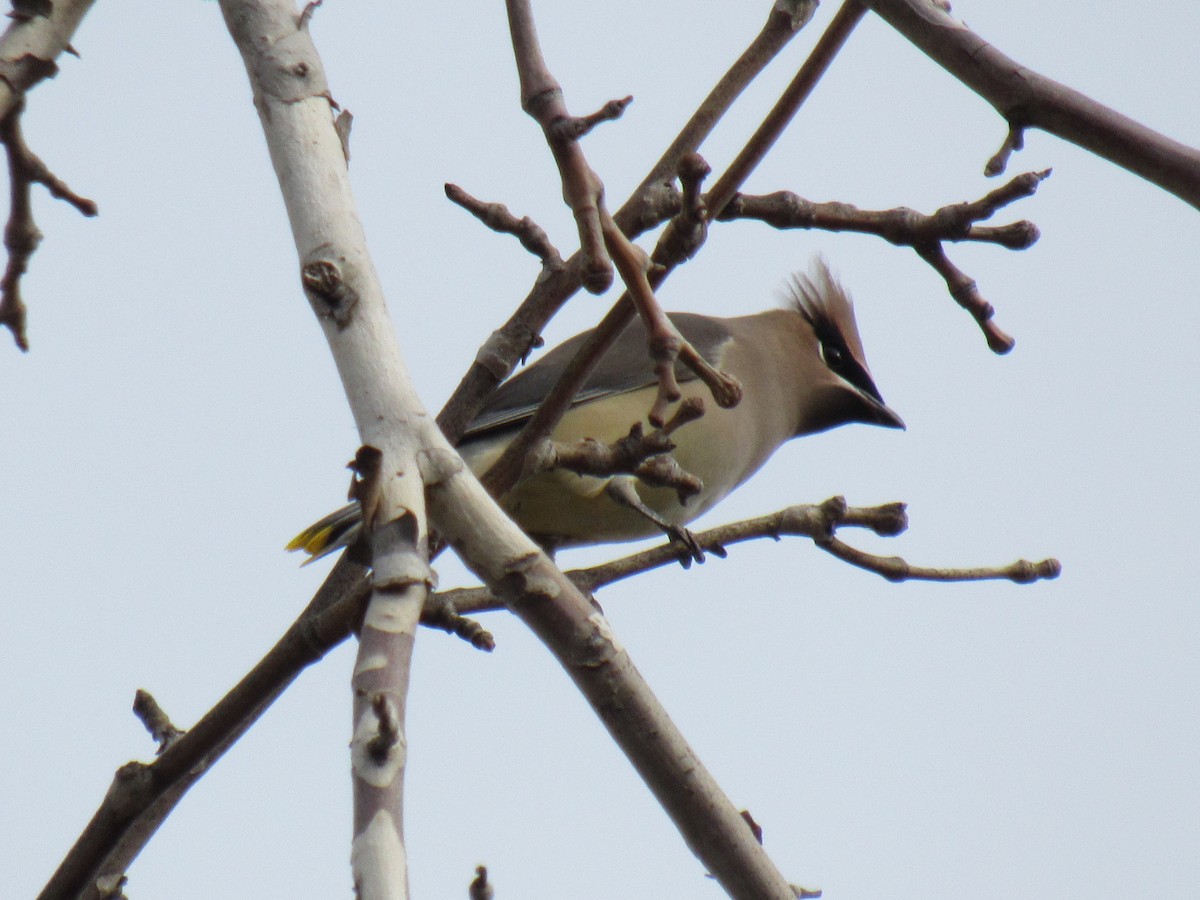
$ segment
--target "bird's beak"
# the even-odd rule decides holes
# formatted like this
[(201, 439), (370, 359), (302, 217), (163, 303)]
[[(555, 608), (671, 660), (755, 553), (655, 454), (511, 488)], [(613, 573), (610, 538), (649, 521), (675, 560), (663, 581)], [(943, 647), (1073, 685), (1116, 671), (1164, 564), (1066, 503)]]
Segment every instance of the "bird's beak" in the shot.
[(860, 421), (869, 424), (877, 425), (882, 427), (906, 430), (906, 425), (899, 415), (881, 400), (864, 392), (862, 396), (867, 408)]

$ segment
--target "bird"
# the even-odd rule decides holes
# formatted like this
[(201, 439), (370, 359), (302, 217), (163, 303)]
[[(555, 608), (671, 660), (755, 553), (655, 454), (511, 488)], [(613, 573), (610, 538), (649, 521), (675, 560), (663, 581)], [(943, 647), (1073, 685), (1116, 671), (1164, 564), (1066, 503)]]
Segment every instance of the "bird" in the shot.
[[(662, 532), (687, 542), (686, 525), (713, 507), (755, 473), (784, 442), (855, 422), (903, 430), (903, 421), (884, 401), (868, 369), (849, 294), (819, 257), (808, 274), (793, 274), (785, 289), (784, 306), (730, 319), (690, 313), (667, 314), (680, 333), (711, 365), (735, 377), (744, 388), (741, 401), (729, 409), (708, 402), (704, 413), (671, 433), (671, 456), (687, 472), (699, 478), (700, 489), (688, 498), (672, 487), (650, 486), (631, 474), (583, 475), (560, 468), (535, 474), (517, 483), (500, 501), (507, 514), (550, 553), (561, 548), (642, 539)], [(647, 351), (647, 331), (639, 318), (632, 321), (600, 360), (550, 437), (565, 444), (587, 438), (607, 443), (626, 436), (635, 423), (644, 422), (658, 392), (654, 363)], [(590, 334), (590, 330), (567, 340), (500, 385), (465, 432), (456, 449), (474, 474), (483, 475), (530, 418)], [(311, 525), (290, 542), (286, 549), (306, 551), (311, 562), (357, 541), (362, 513), (354, 502)], [(707, 389), (691, 370), (677, 363), (675, 374), (684, 399), (705, 396)]]

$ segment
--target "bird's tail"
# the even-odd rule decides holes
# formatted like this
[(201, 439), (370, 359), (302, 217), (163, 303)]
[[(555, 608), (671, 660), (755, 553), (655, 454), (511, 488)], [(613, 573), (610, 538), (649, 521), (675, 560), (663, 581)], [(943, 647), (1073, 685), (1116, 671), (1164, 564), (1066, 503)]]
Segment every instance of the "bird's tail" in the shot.
[(309, 557), (302, 565), (306, 565), (320, 558), (349, 546), (356, 541), (361, 527), (361, 510), (358, 503), (352, 503), (332, 513), (306, 528), (286, 545), (286, 550), (291, 551), (303, 550)]

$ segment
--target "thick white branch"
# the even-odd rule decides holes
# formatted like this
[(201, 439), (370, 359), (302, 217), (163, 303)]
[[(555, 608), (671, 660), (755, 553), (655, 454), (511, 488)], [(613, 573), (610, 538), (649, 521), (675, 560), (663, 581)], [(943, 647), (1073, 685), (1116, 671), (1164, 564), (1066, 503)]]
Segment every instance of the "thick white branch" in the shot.
[(13, 20), (0, 39), (0, 118), (6, 115), (28, 87), (42, 78), (52, 76), (56, 70), (55, 61), (67, 48), (82, 19), (96, 0), (55, 0), (48, 16), (10, 14)]
[(352, 680), (355, 722), (352, 755), (354, 814), (353, 874), (359, 898), (398, 900), (408, 895), (402, 816), (405, 751), (404, 714), (414, 636), (430, 578), (426, 560), (427, 534), (423, 486), (417, 464), (418, 451), (438, 434), (414, 391), (395, 341), (378, 277), (368, 254), (349, 182), (344, 149), (334, 125), (332, 104), (321, 63), (306, 28), (289, 0), (221, 3), (229, 29), (241, 51), (293, 231), (304, 289), (326, 335), (363, 443), (379, 451), (362, 474), (367, 531), (372, 543), (375, 586), (359, 640), (359, 657)]

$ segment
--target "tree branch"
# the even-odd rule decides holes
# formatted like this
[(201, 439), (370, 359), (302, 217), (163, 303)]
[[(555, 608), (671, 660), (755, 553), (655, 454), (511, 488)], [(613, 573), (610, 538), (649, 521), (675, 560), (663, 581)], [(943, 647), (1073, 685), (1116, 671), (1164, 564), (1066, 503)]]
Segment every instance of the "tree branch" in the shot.
[(30, 185), (35, 182), (42, 183), (54, 197), (66, 200), (87, 217), (96, 215), (96, 204), (72, 192), (26, 145), (19, 125), (27, 92), (42, 80), (57, 73), (56, 58), (64, 52), (74, 52), (69, 42), (94, 0), (61, 0), (49, 7), (45, 14), (17, 10), (11, 14), (12, 22), (0, 39), (0, 140), (5, 144), (10, 178), (10, 216), (3, 236), (9, 259), (0, 286), (0, 326), (10, 330), (19, 349), (26, 352), (29, 347), (26, 329), (26, 308), (20, 293), (20, 281), (42, 237), (33, 220), (30, 199)]
[(417, 458), (439, 435), (422, 407), (396, 344), (381, 285), (369, 256), (349, 180), (346, 157), (322, 63), (307, 31), (308, 16), (297, 14), (291, 0), (222, 0), (221, 7), (228, 29), (243, 58), (297, 248), (302, 285), (327, 339), (363, 444), (354, 467), (360, 479), (354, 492), (363, 510), (364, 543), (374, 574), (371, 598), (362, 625), (352, 680), (354, 726), (350, 753), (354, 808), (352, 870), (359, 897), (407, 898), (407, 857), (403, 842), (403, 778), (406, 763), (404, 719), (413, 641), (430, 582), (425, 494)]
[(346, 638), (360, 620), (370, 588), (369, 572), (343, 555), (308, 606), (262, 659), (196, 724), (166, 746), (152, 764), (130, 762), (121, 768), (95, 814), (37, 898), (41, 900), (101, 900), (97, 880), (115, 878), (123, 874), (191, 786), (235, 743), (307, 666), (317, 661)]
[[(772, 1), (764, 28), (722, 77), (632, 195), (612, 217), (623, 231), (632, 238), (677, 212), (679, 197), (669, 184), (681, 158), (699, 147), (744, 90), (807, 22), (816, 3), (811, 0)], [(533, 348), (546, 324), (581, 285), (584, 256), (578, 251), (569, 258), (561, 271), (542, 275), (513, 315), (487, 341), (438, 416), (438, 424), (452, 444), (457, 442), (493, 390)]]
[(1010, 152), (1021, 145), (1021, 130), (1036, 127), (1071, 142), (1134, 173), (1200, 208), (1200, 151), (1158, 133), (1060, 83), (1018, 64), (929, 0), (861, 0), (944, 69), (991, 104), (1010, 126), (1002, 151), (992, 158), (986, 170), (989, 175), (1000, 174)]
[(1041, 181), (1049, 176), (1050, 170), (1021, 174), (978, 200), (945, 206), (928, 216), (907, 208), (865, 212), (847, 203), (814, 203), (785, 190), (762, 196), (735, 195), (719, 217), (723, 220), (746, 218), (759, 220), (778, 228), (818, 228), (830, 231), (851, 231), (878, 235), (895, 244), (910, 246), (943, 277), (953, 298), (976, 319), (992, 351), (1006, 354), (1016, 343), (993, 322), (994, 308), (981, 296), (975, 281), (956, 268), (945, 255), (943, 241), (974, 241), (995, 243), (1010, 249), (1026, 249), (1038, 240), (1039, 231), (1031, 222), (1023, 221), (1000, 227), (984, 227), (974, 223), (991, 216), (1003, 206), (1035, 193)]
[(12, 21), (0, 39), (0, 118), (5, 117), (33, 86), (57, 73), (56, 59), (64, 52), (75, 53), (70, 43), (83, 18), (96, 0), (54, 0), (53, 4), (48, 4), (48, 15), (29, 12), (14, 12), (10, 17)]
[[(808, 537), (821, 549), (849, 563), (893, 581), (913, 580), (948, 581), (1008, 580), (1021, 584), (1058, 577), (1061, 567), (1057, 560), (1049, 559), (1036, 562), (1022, 560), (1000, 567), (953, 568), (912, 566), (898, 557), (875, 556), (848, 546), (836, 538), (837, 529), (849, 527), (866, 528), (881, 536), (890, 537), (904, 533), (908, 524), (904, 504), (896, 503), (873, 507), (851, 507), (839, 496), (817, 504), (796, 505), (764, 516), (732, 523), (693, 535), (700, 549), (724, 557), (722, 550), (733, 544), (766, 538), (777, 540), (786, 535)], [(566, 574), (582, 590), (590, 592), (638, 574), (678, 562), (679, 550), (668, 543), (606, 563), (584, 569), (569, 570)], [(486, 587), (439, 590), (431, 602), (449, 604), (463, 614), (474, 614), (502, 609), (503, 605)]]
[[(705, 238), (704, 220), (719, 212), (751, 173), (803, 103), (863, 14), (853, 0), (846, 1), (769, 115), (770, 128), (760, 127), (720, 181), (720, 189), (714, 188), (704, 200), (685, 203), (660, 238), (652, 256), (655, 266), (645, 274), (648, 292), (658, 288), (676, 265), (695, 255)], [(621, 296), (574, 357), (555, 386), (534, 415), (484, 477), (485, 484), (497, 497), (511, 488), (519, 478), (528, 449), (551, 433), (598, 361), (606, 353), (640, 307), (631, 290)], [(692, 149), (674, 160), (680, 177), (693, 193), (698, 193), (700, 181), (708, 174), (708, 165)], [(669, 370), (660, 370), (660, 393), (651, 414), (661, 419), (665, 404), (670, 397)], [(715, 372), (707, 383), (719, 398), (723, 389), (734, 390), (733, 384), (726, 385)], [(666, 344), (666, 353), (670, 353), (670, 336), (661, 331), (650, 340)], [(752, 69), (735, 66), (739, 77), (745, 77)], [(735, 98), (715, 89), (709, 97)], [(776, 18), (768, 21), (768, 27), (780, 28), (782, 22)]]
[[(98, 883), (115, 884), (185, 793), (282, 693), (300, 671), (345, 639), (361, 619), (370, 591), (369, 572), (343, 555), (310, 605), (274, 647), (226, 696), (149, 767), (147, 777), (134, 779), (138, 788), (112, 789), (39, 897), (43, 900), (83, 897), (100, 900)], [(772, 3), (766, 25), (689, 121), (640, 188), (614, 217), (632, 230), (648, 228), (674, 210), (671, 192), (664, 190), (663, 173), (672, 171), (679, 155), (699, 145), (747, 85), (790, 40), (805, 20), (786, 3)], [(510, 370), (553, 313), (579, 286), (577, 253), (561, 272), (539, 283), (490, 344), (494, 355), (485, 347), (438, 420), (443, 430), (455, 440), (481, 407), (483, 399)], [(490, 645), (490, 636), (476, 626), (470, 639), (477, 645)], [(58, 2), (55, 10), (89, 5)], [(801, 0), (791, 6), (803, 8), (812, 0)], [(456, 623), (448, 627), (461, 633), (466, 630)], [(678, 738), (672, 727), (664, 739)], [(436, 621), (434, 627), (446, 627), (445, 621)]]

